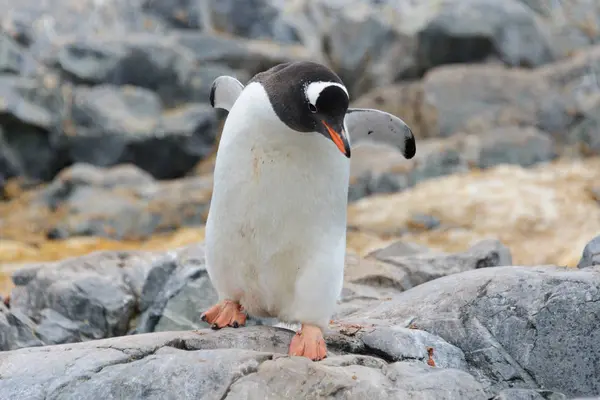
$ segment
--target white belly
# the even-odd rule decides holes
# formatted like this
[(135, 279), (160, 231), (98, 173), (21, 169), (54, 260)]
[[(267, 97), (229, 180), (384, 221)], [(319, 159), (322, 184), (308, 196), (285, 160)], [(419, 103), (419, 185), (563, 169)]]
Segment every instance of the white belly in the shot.
[[(317, 134), (304, 134), (291, 131), (278, 120), (265, 121), (255, 118), (245, 118), (252, 110), (243, 110), (238, 106), (245, 95), (257, 97), (256, 88), (247, 87), (229, 113), (221, 141), (215, 167), (213, 195), (206, 228), (206, 245), (207, 267), (212, 281), (222, 299), (238, 300), (251, 315), (276, 317), (283, 321), (326, 325), (333, 312), (342, 287), (346, 237), (346, 212), (349, 170), (349, 161), (332, 142)], [(268, 122), (269, 129), (258, 129), (259, 122)]]

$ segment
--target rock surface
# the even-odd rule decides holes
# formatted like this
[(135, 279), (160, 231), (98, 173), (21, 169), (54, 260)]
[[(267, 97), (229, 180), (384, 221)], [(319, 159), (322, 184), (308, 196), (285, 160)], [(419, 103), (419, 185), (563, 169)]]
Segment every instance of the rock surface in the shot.
[[(294, 331), (269, 325), (276, 321), (253, 321), (245, 328), (211, 331), (197, 319), (189, 326), (190, 313), (179, 313), (186, 308), (198, 313), (216, 298), (204, 269), (202, 247), (193, 246), (165, 253), (151, 252), (101, 252), (51, 265), (37, 265), (17, 273), (9, 308), (0, 308), (0, 334), (4, 351), (0, 355), (0, 397), (19, 399), (44, 397), (116, 397), (141, 398), (146, 393), (176, 393), (179, 398), (193, 398), (218, 392), (219, 398), (237, 398), (245, 391), (256, 397), (277, 398), (284, 393), (304, 394), (318, 389), (322, 396), (344, 393), (345, 398), (387, 395), (405, 397), (424, 391), (430, 399), (462, 398), (473, 399), (552, 393), (557, 396), (585, 396), (599, 394), (597, 361), (600, 357), (594, 317), (600, 309), (600, 268), (582, 268), (498, 266), (510, 262), (510, 254), (500, 243), (482, 242), (465, 254), (447, 255), (398, 244), (363, 259), (349, 256), (341, 308), (325, 336), (331, 355), (319, 363), (285, 355)], [(407, 288), (392, 285), (383, 277), (395, 271), (407, 273), (401, 263), (415, 268), (416, 280)], [(425, 279), (417, 265), (419, 261), (440, 272)], [(470, 258), (473, 265), (465, 269), (459, 266)], [(370, 278), (361, 277), (361, 268), (372, 273)], [(185, 376), (203, 376), (208, 378), (187, 380)]]
[(91, 400), (109, 397), (138, 399), (146, 397), (148, 393), (161, 398), (172, 396), (182, 399), (211, 398), (259, 398), (276, 399), (291, 394), (301, 399), (316, 391), (320, 397), (327, 397), (342, 393), (347, 399), (361, 399), (366, 395), (375, 398), (383, 396), (406, 397), (425, 392), (430, 400), (447, 396), (478, 400), (484, 394), (478, 382), (466, 372), (453, 368), (432, 368), (419, 361), (401, 361), (389, 364), (378, 358), (366, 355), (336, 355), (316, 364), (299, 357), (289, 358), (284, 356), (293, 333), (282, 329), (261, 327), (245, 329), (245, 334), (225, 330), (217, 333), (205, 331), (187, 332), (169, 332), (43, 348), (25, 349), (0, 355), (1, 365), (0, 395), (4, 398), (23, 399), (73, 397), (84, 397)]

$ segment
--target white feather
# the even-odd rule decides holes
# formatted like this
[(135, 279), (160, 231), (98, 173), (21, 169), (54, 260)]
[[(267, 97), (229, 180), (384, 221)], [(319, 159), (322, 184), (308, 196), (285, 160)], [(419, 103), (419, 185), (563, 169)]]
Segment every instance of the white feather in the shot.
[(239, 96), (244, 88), (243, 84), (233, 77), (224, 75), (217, 78), (214, 81), (211, 88), (211, 103), (214, 108), (219, 108), (230, 111)]
[(286, 323), (310, 323), (325, 329), (333, 313), (342, 288), (346, 240), (346, 212), (350, 162), (332, 142), (319, 133), (302, 133), (290, 130), (276, 115), (261, 84), (253, 82), (244, 89), (231, 109), (225, 124), (218, 150), (214, 174), (214, 188), (206, 229), (206, 252), (208, 272), (221, 300), (228, 299), (239, 301), (251, 315), (276, 318)]
[(324, 89), (331, 86), (336, 86), (342, 89), (348, 95), (347, 90), (344, 85), (335, 82), (315, 81), (317, 82), (312, 82), (307, 85), (305, 89), (305, 93), (308, 100), (312, 105), (316, 105), (319, 96)]

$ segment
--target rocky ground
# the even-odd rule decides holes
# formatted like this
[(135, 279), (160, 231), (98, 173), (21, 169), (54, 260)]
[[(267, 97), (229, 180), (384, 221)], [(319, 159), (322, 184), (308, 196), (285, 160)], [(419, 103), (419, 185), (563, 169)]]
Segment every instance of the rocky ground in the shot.
[[(600, 396), (600, 238), (600, 176), (600, 3), (592, 0), (291, 0), (151, 0), (59, 1), (0, 0), (0, 72), (0, 295), (0, 399), (85, 398), (169, 398), (246, 399), (283, 398), (569, 399)], [(205, 270), (202, 242), (211, 193), (214, 153), (225, 114), (207, 105), (212, 79), (225, 73), (246, 82), (253, 74), (283, 61), (313, 59), (331, 65), (348, 86), (354, 106), (378, 108), (400, 116), (411, 126), (417, 139), (417, 156), (406, 161), (389, 137), (362, 141), (353, 148), (345, 289), (326, 338), (331, 356), (319, 363), (285, 356), (293, 332), (270, 320), (251, 320), (248, 328), (209, 331), (199, 314), (217, 298)]]

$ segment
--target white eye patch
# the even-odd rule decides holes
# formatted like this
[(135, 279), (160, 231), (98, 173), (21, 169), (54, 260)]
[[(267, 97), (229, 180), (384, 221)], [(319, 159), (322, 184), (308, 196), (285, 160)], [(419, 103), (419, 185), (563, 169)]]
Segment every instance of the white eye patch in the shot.
[(308, 99), (309, 103), (315, 106), (318, 99), (322, 91), (326, 88), (332, 86), (336, 86), (342, 89), (348, 95), (347, 89), (341, 84), (334, 82), (330, 82), (318, 81), (316, 82), (312, 82), (306, 86), (305, 90), (306, 98)]

